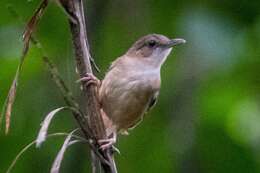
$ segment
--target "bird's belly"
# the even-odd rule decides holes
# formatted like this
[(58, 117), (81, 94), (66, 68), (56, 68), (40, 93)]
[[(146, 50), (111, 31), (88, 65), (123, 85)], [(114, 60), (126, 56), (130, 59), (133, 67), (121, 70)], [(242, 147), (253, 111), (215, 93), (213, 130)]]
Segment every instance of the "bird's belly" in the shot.
[(115, 126), (116, 126), (117, 130), (127, 129), (135, 125), (142, 117), (147, 108), (149, 101), (153, 95), (155, 91), (147, 82), (141, 81), (136, 81), (126, 82), (126, 83), (121, 81), (117, 87), (115, 82), (113, 87), (107, 87), (110, 88), (103, 96), (102, 99), (102, 106), (107, 115), (112, 121)]

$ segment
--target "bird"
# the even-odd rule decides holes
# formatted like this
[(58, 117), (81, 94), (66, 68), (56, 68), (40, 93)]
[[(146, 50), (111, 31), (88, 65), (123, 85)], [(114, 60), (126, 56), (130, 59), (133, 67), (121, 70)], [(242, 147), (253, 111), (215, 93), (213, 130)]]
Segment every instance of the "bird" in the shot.
[(170, 39), (162, 34), (148, 34), (139, 39), (129, 48), (125, 54), (113, 61), (103, 80), (99, 81), (94, 75), (89, 73), (80, 80), (86, 81), (86, 85), (94, 84), (97, 86), (98, 98), (101, 109), (101, 115), (103, 119), (108, 139), (99, 139), (100, 148), (105, 149), (113, 145), (116, 141), (117, 134), (128, 134), (128, 130), (133, 128), (142, 121), (145, 114), (155, 105), (160, 91), (161, 81), (161, 73), (160, 75), (161, 68), (174, 47), (187, 42), (181, 38)]

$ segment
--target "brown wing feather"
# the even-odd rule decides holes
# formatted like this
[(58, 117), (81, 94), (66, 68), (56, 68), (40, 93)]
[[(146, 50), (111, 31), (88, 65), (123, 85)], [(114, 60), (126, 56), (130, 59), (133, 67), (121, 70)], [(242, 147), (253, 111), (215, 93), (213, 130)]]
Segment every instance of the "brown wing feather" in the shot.
[(158, 99), (159, 92), (156, 92), (152, 98), (151, 99), (149, 103), (147, 108), (146, 113), (150, 111), (154, 106), (157, 102), (157, 97)]

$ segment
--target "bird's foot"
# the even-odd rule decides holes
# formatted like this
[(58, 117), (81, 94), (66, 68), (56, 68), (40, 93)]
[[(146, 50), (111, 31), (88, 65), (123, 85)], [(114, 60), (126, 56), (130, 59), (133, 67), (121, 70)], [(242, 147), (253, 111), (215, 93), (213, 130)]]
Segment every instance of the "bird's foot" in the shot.
[(105, 150), (109, 148), (112, 148), (113, 152), (118, 152), (120, 154), (119, 150), (112, 144), (115, 144), (116, 142), (116, 136), (118, 136), (114, 133), (113, 132), (111, 136), (108, 136), (110, 137), (106, 139), (102, 139), (98, 140), (98, 144), (101, 146), (99, 147), (101, 150)]
[(101, 146), (99, 147), (102, 151), (103, 150), (107, 149), (111, 147), (113, 148), (113, 144), (117, 143), (116, 142), (115, 138), (109, 138), (107, 139), (102, 139), (98, 140), (98, 144)]
[(101, 83), (101, 81), (95, 76), (91, 73), (86, 73), (85, 76), (76, 81), (77, 82), (83, 82), (84, 87), (89, 87), (90, 85), (94, 85), (98, 87), (100, 87)]

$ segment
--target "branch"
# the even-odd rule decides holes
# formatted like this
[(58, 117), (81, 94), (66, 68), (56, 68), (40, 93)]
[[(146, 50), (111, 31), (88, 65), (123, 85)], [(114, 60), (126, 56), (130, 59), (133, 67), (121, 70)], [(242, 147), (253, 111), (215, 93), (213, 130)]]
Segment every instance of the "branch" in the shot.
[[(80, 77), (84, 77), (86, 73), (92, 73), (91, 65), (90, 61), (91, 57), (89, 51), (88, 40), (87, 42), (86, 28), (84, 16), (82, 0), (74, 0), (72, 1), (68, 0), (61, 3), (67, 11), (73, 18), (77, 20), (77, 24), (70, 21), (70, 25), (75, 52), (75, 58), (78, 70)], [(83, 87), (84, 96), (86, 103), (85, 107), (86, 109), (86, 113), (89, 117), (90, 121), (90, 127), (93, 131), (94, 139), (102, 139), (106, 138), (104, 125), (100, 113), (100, 107), (97, 99), (97, 95), (96, 91), (95, 86)]]
[[(92, 73), (91, 64), (90, 62), (91, 58), (89, 51), (89, 46), (86, 31), (86, 25), (84, 15), (83, 4), (82, 0), (60, 0), (60, 2), (69, 15), (73, 17), (78, 22), (69, 21), (70, 25), (75, 52), (75, 56), (77, 67), (80, 77), (84, 77), (86, 73)], [(88, 87), (83, 87), (83, 91), (85, 103), (85, 108), (86, 114), (89, 118), (89, 128), (91, 129), (93, 136), (92, 136), (95, 142), (99, 139), (105, 139), (106, 137), (105, 129), (102, 117), (100, 111), (100, 106), (98, 102), (96, 89), (93, 85)], [(102, 163), (102, 166), (105, 172), (106, 173), (117, 173), (113, 157), (112, 148), (104, 151), (100, 151), (105, 158), (109, 163), (109, 165)]]

